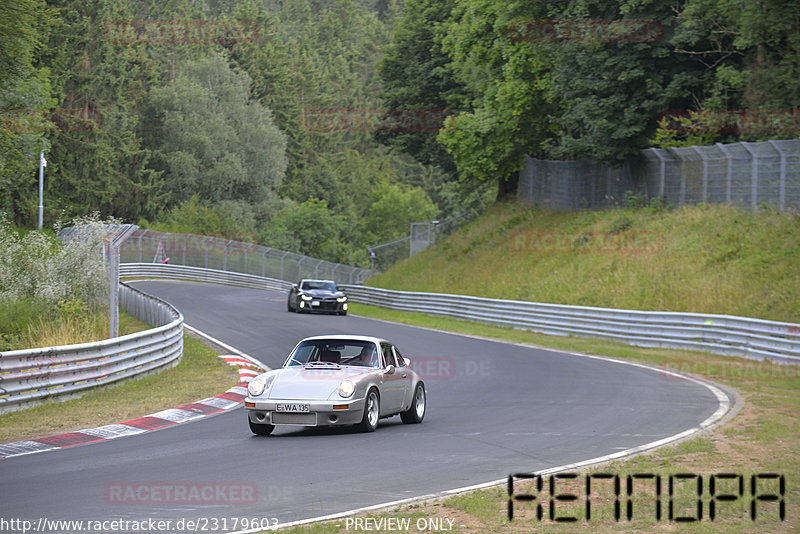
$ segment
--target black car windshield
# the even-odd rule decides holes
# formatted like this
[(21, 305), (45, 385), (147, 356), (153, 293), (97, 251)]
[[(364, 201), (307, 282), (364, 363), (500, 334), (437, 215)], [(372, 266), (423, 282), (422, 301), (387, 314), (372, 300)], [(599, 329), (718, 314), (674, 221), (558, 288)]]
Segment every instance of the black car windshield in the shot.
[(306, 290), (314, 290), (337, 291), (337, 288), (334, 282), (316, 281), (306, 281), (302, 283), (301, 289)]
[(347, 366), (357, 366), (379, 368), (380, 362), (375, 344), (369, 341), (355, 340), (329, 340), (321, 339), (304, 341), (298, 345), (287, 360), (284, 366), (292, 366), (313, 364), (315, 362), (327, 362)]

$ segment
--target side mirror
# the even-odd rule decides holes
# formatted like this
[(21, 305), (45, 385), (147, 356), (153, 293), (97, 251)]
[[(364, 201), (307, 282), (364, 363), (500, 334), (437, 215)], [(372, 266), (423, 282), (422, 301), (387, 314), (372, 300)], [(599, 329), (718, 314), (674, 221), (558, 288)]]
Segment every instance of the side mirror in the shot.
[(297, 290), (298, 286), (297, 284), (292, 284), (292, 288), (293, 290)]
[(403, 357), (404, 363), (405, 366), (410, 366), (411, 364), (411, 360), (408, 358)]
[(387, 366), (385, 370), (385, 373), (389, 375), (393, 375), (395, 372), (395, 366), (390, 364), (390, 365)]

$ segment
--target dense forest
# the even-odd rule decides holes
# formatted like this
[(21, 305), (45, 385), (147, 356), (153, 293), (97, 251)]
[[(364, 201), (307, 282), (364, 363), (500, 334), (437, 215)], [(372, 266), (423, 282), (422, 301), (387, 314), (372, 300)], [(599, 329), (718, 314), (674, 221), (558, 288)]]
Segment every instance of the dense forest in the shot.
[[(46, 153), (45, 222), (95, 211), (158, 230), (207, 233), (251, 241), (346, 263), (368, 265), (365, 247), (405, 235), (410, 223), (483, 208), (493, 197), (512, 193), (524, 155), (560, 159), (590, 158), (617, 163), (646, 147), (797, 137), (800, 100), (800, 3), (777, 0), (582, 0), (502, 2), (491, 0), (171, 0), (4, 0), (0, 6), (0, 214), (22, 226), (35, 226), (39, 151)], [(746, 122), (758, 110), (758, 128)]]

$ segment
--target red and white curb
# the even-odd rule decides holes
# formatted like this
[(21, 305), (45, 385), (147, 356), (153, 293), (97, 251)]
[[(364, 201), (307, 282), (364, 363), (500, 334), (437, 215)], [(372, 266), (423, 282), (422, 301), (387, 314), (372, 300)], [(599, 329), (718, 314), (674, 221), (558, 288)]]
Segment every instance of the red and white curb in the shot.
[[(41, 438), (4, 444), (0, 444), (0, 459), (109, 440), (137, 434), (183, 423), (232, 409), (242, 404), (247, 394), (247, 385), (251, 379), (268, 369), (261, 363), (249, 356), (233, 349), (238, 354), (218, 356), (230, 365), (238, 367), (239, 381), (227, 391), (196, 402), (118, 423)], [(208, 337), (192, 328), (185, 325), (189, 329), (202, 335)]]

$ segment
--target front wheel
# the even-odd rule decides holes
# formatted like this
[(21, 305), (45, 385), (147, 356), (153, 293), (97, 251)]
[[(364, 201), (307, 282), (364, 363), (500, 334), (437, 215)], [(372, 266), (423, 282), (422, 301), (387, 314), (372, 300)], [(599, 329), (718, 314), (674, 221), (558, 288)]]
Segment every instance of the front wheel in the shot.
[(266, 424), (259, 424), (249, 421), (250, 430), (254, 434), (264, 436), (270, 435), (274, 429), (274, 425)]
[(362, 421), (357, 426), (357, 430), (364, 432), (372, 432), (377, 429), (380, 410), (380, 400), (376, 390), (374, 389), (370, 389), (367, 394), (365, 401), (364, 413)]
[(406, 411), (401, 413), (401, 420), (407, 424), (415, 424), (419, 423), (423, 420), (426, 410), (426, 394), (424, 384), (420, 382), (417, 384), (410, 408)]

